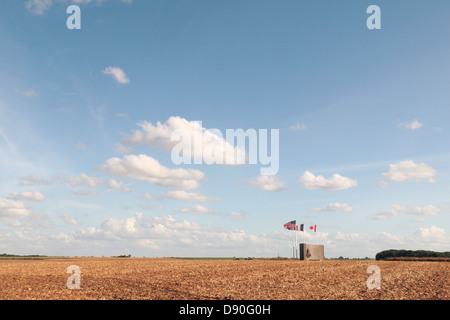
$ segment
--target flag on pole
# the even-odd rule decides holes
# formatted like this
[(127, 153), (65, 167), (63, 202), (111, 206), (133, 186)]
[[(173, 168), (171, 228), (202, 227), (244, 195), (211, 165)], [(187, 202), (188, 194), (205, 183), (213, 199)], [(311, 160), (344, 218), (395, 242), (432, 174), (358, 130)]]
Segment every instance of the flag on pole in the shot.
[(312, 226), (310, 226), (310, 230), (311, 230), (315, 232), (316, 232), (316, 225)]
[(285, 224), (284, 223), (284, 228), (288, 229), (289, 230), (295, 230), (296, 228), (296, 220), (294, 220), (289, 222)]
[(304, 229), (304, 224), (301, 224), (296, 227), (298, 227), (298, 231), (302, 231), (303, 233)]

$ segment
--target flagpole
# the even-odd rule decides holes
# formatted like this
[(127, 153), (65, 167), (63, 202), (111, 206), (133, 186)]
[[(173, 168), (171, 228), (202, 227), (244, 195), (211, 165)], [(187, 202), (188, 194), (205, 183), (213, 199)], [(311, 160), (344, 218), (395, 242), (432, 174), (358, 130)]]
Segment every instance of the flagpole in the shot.
[(293, 247), (293, 257), (295, 260), (295, 243), (294, 245), (295, 239), (295, 226), (294, 228), (294, 234), (292, 235)]
[(295, 251), (294, 248), (295, 250), (294, 243), (294, 233), (292, 236), (293, 251), (293, 259), (295, 259)]

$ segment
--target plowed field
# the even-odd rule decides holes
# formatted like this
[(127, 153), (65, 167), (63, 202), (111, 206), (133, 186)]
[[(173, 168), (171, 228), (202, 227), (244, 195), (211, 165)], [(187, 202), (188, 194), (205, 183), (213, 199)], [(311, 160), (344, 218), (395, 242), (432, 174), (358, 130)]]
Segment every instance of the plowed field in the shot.
[[(14, 299), (23, 300), (33, 299), (50, 300), (97, 300), (101, 299), (114, 300), (125, 299), (170, 300), (174, 299), (205, 300), (224, 299), (241, 300), (314, 300), (323, 299), (346, 300), (361, 299), (365, 300), (374, 299), (392, 300), (405, 299), (449, 300), (449, 262), (412, 261), (335, 261), (331, 260), (317, 261), (275, 260), (265, 259), (243, 260), (199, 260), (147, 258), (70, 258), (64, 259), (28, 261), (24, 260), (0, 260), (0, 300)], [(369, 290), (366, 283), (369, 276), (366, 269), (372, 265), (379, 266), (381, 273), (381, 288)], [(67, 288), (67, 279), (71, 276), (65, 272), (70, 265), (77, 265), (81, 271), (80, 279), (81, 289), (71, 290)]]

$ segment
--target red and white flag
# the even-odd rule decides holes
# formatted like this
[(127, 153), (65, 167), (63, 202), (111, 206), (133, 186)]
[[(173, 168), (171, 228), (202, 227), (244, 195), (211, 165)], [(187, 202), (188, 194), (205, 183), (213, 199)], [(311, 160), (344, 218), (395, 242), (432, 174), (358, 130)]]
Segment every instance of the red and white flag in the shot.
[(315, 232), (316, 232), (316, 225), (312, 226), (310, 226), (310, 230), (311, 230)]

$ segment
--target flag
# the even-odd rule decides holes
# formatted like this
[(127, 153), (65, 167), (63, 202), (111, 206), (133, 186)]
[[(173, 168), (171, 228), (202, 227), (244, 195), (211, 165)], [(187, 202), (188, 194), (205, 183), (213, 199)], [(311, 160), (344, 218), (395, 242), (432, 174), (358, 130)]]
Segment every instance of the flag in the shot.
[(302, 231), (303, 233), (304, 229), (304, 224), (300, 224), (299, 226), (299, 230), (297, 231)]
[(312, 226), (310, 226), (310, 230), (311, 230), (315, 232), (316, 232), (316, 225)]
[(288, 229), (289, 230), (295, 230), (296, 226), (296, 220), (294, 220), (289, 222), (285, 224), (284, 223), (284, 228)]

